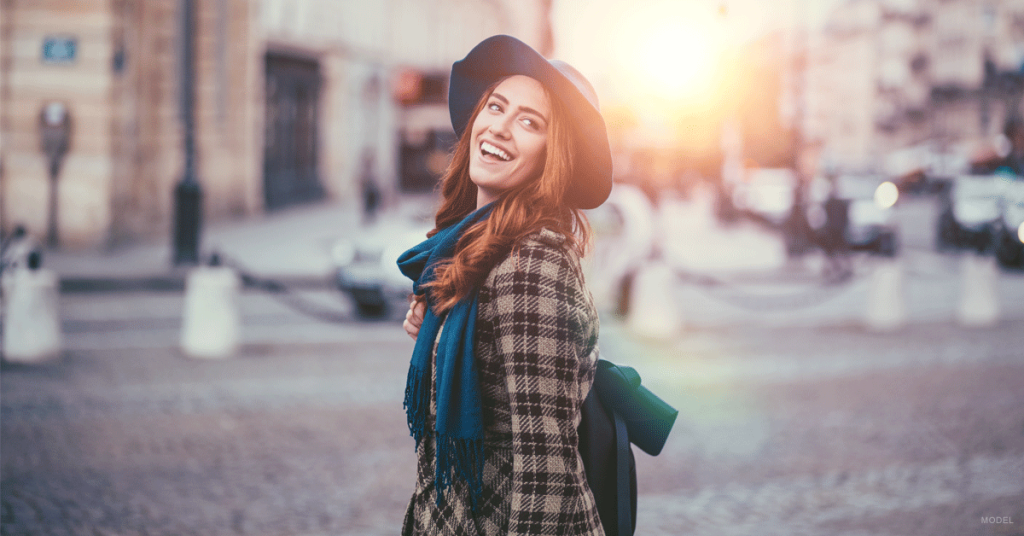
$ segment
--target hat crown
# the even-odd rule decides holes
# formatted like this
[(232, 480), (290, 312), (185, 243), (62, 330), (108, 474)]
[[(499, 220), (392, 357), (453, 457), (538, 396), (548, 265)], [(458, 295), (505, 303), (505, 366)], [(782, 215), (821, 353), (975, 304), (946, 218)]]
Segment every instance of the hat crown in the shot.
[(599, 100), (596, 92), (591, 84), (579, 71), (569, 64), (560, 60), (550, 60), (549, 62), (571, 82), (575, 85), (578, 92), (589, 102), (594, 109), (600, 112)]

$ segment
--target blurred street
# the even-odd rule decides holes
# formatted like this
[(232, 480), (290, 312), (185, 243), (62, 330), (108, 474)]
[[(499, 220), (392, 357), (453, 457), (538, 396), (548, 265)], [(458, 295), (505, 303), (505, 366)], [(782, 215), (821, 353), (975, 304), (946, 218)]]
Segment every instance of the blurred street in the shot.
[[(797, 262), (778, 256), (778, 266), (730, 251), (737, 242), (760, 253), (779, 249), (779, 236), (754, 226), (719, 227), (700, 200), (668, 202), (676, 225), (670, 243), (683, 244), (729, 235), (734, 239), (691, 261), (678, 256), (673, 262), (680, 274), (712, 275), (731, 284), (725, 290), (682, 276), (675, 290), (685, 327), (671, 340), (636, 337), (620, 317), (604, 314), (600, 341), (606, 358), (637, 367), (649, 387), (681, 411), (664, 453), (654, 459), (638, 452), (640, 495), (637, 534), (922, 535), (1011, 534), (1024, 529), (1024, 346), (1024, 282), (1017, 271), (1000, 274), (1002, 317), (994, 328), (963, 328), (953, 321), (961, 279), (958, 256), (932, 253), (928, 199), (903, 204), (908, 324), (896, 333), (873, 333), (860, 325), (871, 258), (857, 257), (856, 273), (849, 283), (823, 286), (814, 255)], [(297, 290), (302, 297), (338, 313), (341, 323), (324, 323), (298, 313), (265, 292), (249, 289), (241, 294), (242, 346), (238, 356), (227, 360), (188, 360), (178, 350), (183, 296), (180, 291), (131, 290), (66, 292), (60, 297), (65, 350), (62, 360), (39, 366), (4, 364), (2, 377), (2, 534), (395, 535), (413, 484), (414, 455), (400, 406), (411, 343), (396, 320), (360, 321), (341, 292), (325, 285)], [(278, 216), (223, 240), (223, 247), (246, 259), (247, 236), (274, 236), (274, 229), (329, 216), (322, 207)], [(65, 272), (101, 270), (82, 258), (62, 257)], [(327, 238), (313, 235), (288, 247), (312, 250)], [(762, 297), (818, 295), (828, 298), (806, 303)], [(1010, 518), (1014, 524), (983, 524), (982, 517)], [(756, 308), (743, 306), (754, 295)]]
[[(967, 330), (940, 324), (916, 326), (895, 337), (869, 334), (855, 328), (730, 328), (697, 330), (669, 343), (653, 344), (631, 338), (617, 321), (605, 321), (601, 340), (606, 356), (638, 367), (650, 387), (682, 411), (665, 451), (655, 459), (638, 452), (640, 492), (638, 534), (920, 535), (1013, 534), (1002, 529), (1024, 527), (1024, 360), (1024, 323), (1016, 319), (991, 330)], [(70, 351), (61, 362), (41, 367), (5, 366), (2, 377), (3, 534), (164, 534), (169, 535), (396, 534), (413, 484), (414, 457), (400, 402), (411, 343), (394, 323), (353, 326), (350, 342), (248, 345), (239, 357), (225, 361), (187, 361), (175, 349)], [(982, 516), (1011, 516), (1014, 526), (985, 526)]]
[(658, 370), (650, 388), (673, 395), (669, 400), (682, 409), (679, 427), (660, 458), (639, 457), (641, 494), (638, 534), (799, 534), (952, 535), (1005, 533), (980, 523), (982, 516), (1011, 516), (1019, 529), (1024, 495), (1024, 415), (1022, 404), (1021, 324), (983, 333), (934, 326), (914, 328), (895, 340), (843, 328), (750, 330), (700, 333), (666, 348), (638, 352), (629, 345), (616, 352), (635, 352), (640, 370)]

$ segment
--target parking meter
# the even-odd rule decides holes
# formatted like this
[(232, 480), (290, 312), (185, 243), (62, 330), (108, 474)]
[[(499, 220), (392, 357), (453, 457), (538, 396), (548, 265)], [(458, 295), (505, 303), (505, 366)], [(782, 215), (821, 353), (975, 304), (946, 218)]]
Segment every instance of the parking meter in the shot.
[(50, 198), (48, 234), (48, 241), (51, 246), (56, 246), (58, 242), (57, 216), (58, 212), (58, 196), (57, 181), (62, 163), (71, 143), (71, 120), (69, 111), (64, 103), (57, 101), (53, 101), (44, 105), (40, 113), (39, 122), (41, 148), (48, 161), (48, 166), (50, 178)]
[(54, 101), (44, 105), (39, 118), (40, 127), (41, 147), (49, 162), (51, 176), (57, 175), (64, 158), (70, 146), (71, 131), (70, 126), (70, 116), (64, 103)]

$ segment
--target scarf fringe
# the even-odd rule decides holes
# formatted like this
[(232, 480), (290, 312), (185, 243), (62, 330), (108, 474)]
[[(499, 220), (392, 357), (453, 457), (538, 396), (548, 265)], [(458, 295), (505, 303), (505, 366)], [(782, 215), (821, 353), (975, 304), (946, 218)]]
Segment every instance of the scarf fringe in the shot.
[[(430, 382), (429, 371), (423, 372), (411, 366), (408, 373), (403, 405), (406, 410), (410, 435), (415, 439), (415, 447), (418, 451), (422, 439), (426, 432), (426, 417), (429, 412), (430, 396)], [(421, 407), (424, 403), (429, 407)]]
[(470, 494), (471, 509), (476, 513), (478, 497), (482, 496), (484, 455), (483, 441), (478, 439), (462, 439), (446, 437), (438, 437), (437, 444), (437, 462), (435, 474), (436, 504), (440, 508), (444, 503), (443, 493), (451, 486), (453, 473), (459, 478), (466, 482), (470, 489)]

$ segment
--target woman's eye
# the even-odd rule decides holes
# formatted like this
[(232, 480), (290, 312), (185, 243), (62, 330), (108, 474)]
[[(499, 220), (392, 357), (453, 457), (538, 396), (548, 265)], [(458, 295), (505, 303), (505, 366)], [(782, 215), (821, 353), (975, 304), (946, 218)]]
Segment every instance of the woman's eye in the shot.
[(501, 107), (499, 103), (492, 103), (488, 105), (488, 108), (493, 111), (497, 111), (500, 112), (502, 108)]
[(531, 129), (535, 129), (539, 128), (538, 123), (534, 120), (530, 118), (525, 118), (522, 120), (524, 124), (525, 125)]

